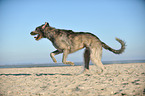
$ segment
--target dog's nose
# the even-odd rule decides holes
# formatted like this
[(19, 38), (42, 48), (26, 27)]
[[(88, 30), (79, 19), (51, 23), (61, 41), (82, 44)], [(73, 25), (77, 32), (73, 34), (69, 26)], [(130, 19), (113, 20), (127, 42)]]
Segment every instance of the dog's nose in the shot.
[(30, 32), (31, 35), (35, 35), (34, 34), (33, 30), (32, 32)]
[(32, 32), (30, 32), (30, 35), (32, 35)]

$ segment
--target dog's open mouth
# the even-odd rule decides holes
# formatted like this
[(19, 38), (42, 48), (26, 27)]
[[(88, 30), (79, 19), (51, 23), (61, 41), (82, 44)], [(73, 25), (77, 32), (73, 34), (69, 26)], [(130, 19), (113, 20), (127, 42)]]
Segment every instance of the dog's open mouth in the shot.
[(38, 33), (37, 36), (33, 37), (37, 40), (38, 40), (40, 36)]
[(38, 33), (31, 32), (30, 34), (33, 35), (37, 35), (34, 37), (36, 41), (37, 40), (38, 40), (42, 38), (42, 36)]

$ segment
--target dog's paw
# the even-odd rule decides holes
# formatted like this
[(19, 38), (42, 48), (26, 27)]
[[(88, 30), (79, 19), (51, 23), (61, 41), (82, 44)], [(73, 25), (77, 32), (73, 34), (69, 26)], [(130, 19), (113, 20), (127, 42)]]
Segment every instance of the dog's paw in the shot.
[(72, 62), (70, 62), (70, 65), (74, 66), (74, 63)]
[(79, 75), (90, 76), (90, 71), (87, 69), (83, 69), (80, 73), (76, 74)]
[(69, 61), (67, 61), (62, 63), (67, 64), (74, 66), (74, 63)]
[(57, 61), (55, 60), (52, 61), (55, 63), (57, 63)]
[(74, 63), (69, 61), (68, 60), (67, 64), (74, 66)]
[(100, 69), (102, 70), (98, 70), (95, 72), (99, 75), (102, 75), (104, 72), (104, 70)]

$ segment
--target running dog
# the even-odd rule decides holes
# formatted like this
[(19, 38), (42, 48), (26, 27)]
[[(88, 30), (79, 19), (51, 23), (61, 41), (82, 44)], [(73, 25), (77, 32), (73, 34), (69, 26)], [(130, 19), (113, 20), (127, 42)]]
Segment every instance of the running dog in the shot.
[(84, 68), (83, 72), (89, 70), (89, 65), (90, 59), (94, 65), (95, 65), (100, 69), (102, 73), (104, 69), (104, 67), (101, 61), (102, 55), (102, 46), (105, 49), (110, 51), (116, 54), (121, 54), (125, 49), (125, 42), (118, 38), (115, 39), (121, 44), (121, 48), (118, 50), (116, 50), (110, 47), (100, 40), (98, 37), (91, 33), (85, 32), (74, 32), (71, 30), (57, 29), (53, 27), (50, 26), (49, 23), (45, 22), (46, 23), (36, 28), (34, 32), (33, 30), (30, 34), (32, 35), (36, 35), (35, 40), (40, 40), (41, 38), (45, 38), (49, 39), (52, 43), (53, 45), (57, 50), (51, 53), (50, 54), (50, 55), (52, 59), (55, 63), (57, 62), (54, 56), (59, 54), (62, 53), (63, 53), (63, 57), (62, 61), (65, 65), (66, 64), (74, 65), (74, 63), (70, 61), (67, 61), (66, 59), (68, 55), (69, 54), (77, 51), (81, 49), (85, 48), (84, 57)]

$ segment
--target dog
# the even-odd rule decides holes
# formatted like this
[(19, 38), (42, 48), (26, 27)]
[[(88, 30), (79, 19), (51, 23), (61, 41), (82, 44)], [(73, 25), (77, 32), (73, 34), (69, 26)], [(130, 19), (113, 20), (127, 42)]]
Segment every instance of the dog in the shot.
[(85, 48), (84, 57), (84, 65), (83, 72), (89, 70), (89, 64), (90, 60), (91, 60), (93, 64), (97, 66), (101, 71), (102, 73), (105, 68), (102, 63), (101, 61), (102, 55), (102, 46), (105, 49), (110, 51), (116, 54), (120, 54), (124, 52), (125, 48), (125, 42), (118, 38), (115, 39), (121, 44), (121, 48), (118, 50), (116, 50), (110, 47), (99, 39), (98, 37), (91, 33), (87, 32), (74, 32), (71, 30), (57, 29), (53, 27), (50, 26), (49, 23), (45, 22), (46, 23), (36, 28), (34, 32), (33, 30), (30, 34), (32, 35), (36, 35), (35, 40), (40, 40), (41, 38), (45, 38), (49, 39), (52, 43), (53, 45), (57, 50), (51, 53), (50, 52), (50, 56), (55, 63), (57, 62), (54, 56), (59, 54), (62, 53), (63, 53), (62, 63), (67, 64), (74, 65), (74, 63), (70, 61), (67, 61), (66, 59), (68, 55), (69, 54), (77, 51), (81, 49)]

